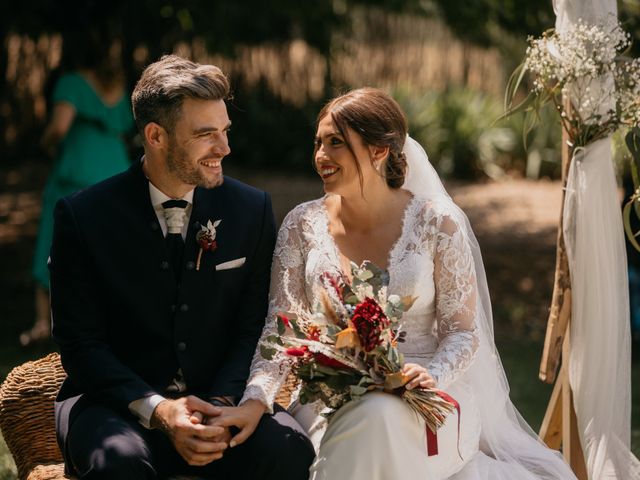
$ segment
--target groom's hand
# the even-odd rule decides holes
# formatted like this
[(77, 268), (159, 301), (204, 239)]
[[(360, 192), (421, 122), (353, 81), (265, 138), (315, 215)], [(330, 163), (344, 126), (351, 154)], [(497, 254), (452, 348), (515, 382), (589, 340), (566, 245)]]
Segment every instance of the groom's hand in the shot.
[(255, 430), (260, 420), (267, 409), (265, 405), (259, 401), (252, 399), (237, 407), (221, 407), (222, 413), (216, 418), (209, 418), (209, 425), (215, 425), (227, 428), (233, 426), (237, 427), (240, 431), (230, 440), (229, 445), (234, 447), (246, 441)]
[(160, 429), (168, 435), (177, 451), (185, 460), (189, 464), (195, 466), (203, 466), (221, 458), (228, 445), (228, 430), (222, 426), (205, 424), (201, 419), (209, 417), (218, 417), (221, 413), (221, 409), (194, 396), (189, 396), (175, 400), (165, 400), (158, 404), (151, 418), (151, 426)]

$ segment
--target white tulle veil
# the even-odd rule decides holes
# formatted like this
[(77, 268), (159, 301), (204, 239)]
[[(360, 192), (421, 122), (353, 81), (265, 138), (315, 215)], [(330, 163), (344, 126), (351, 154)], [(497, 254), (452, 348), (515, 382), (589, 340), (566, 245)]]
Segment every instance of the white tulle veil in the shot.
[[(548, 449), (520, 415), (510, 399), (508, 382), (494, 342), (493, 321), (490, 299), (484, 268), (479, 246), (466, 216), (447, 193), (438, 175), (421, 145), (408, 135), (403, 149), (408, 163), (407, 173), (403, 187), (415, 195), (436, 200), (449, 204), (448, 214), (464, 233), (471, 249), (474, 259), (478, 290), (475, 322), (478, 329), (480, 343), (474, 362), (464, 374), (464, 381), (472, 386), (481, 417), (481, 429), (480, 450), (484, 454), (477, 464), (479, 477), (488, 480), (510, 480), (514, 478), (521, 480), (567, 480), (575, 477), (558, 452)], [(540, 402), (545, 402), (547, 398), (540, 398)]]

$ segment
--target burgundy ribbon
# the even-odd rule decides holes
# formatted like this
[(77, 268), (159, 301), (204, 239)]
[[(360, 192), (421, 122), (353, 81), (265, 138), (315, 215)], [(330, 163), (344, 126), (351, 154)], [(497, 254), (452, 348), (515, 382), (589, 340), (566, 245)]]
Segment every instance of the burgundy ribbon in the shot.
[[(450, 403), (454, 405), (458, 413), (458, 423), (457, 430), (458, 428), (457, 447), (458, 453), (461, 459), (462, 459), (459, 442), (460, 442), (460, 424), (461, 410), (459, 402), (452, 397), (443, 391), (439, 391), (435, 393), (441, 397), (441, 398)], [(427, 425), (426, 430), (426, 436), (427, 450), (428, 456), (433, 456), (438, 455), (438, 447), (437, 432), (433, 432)]]

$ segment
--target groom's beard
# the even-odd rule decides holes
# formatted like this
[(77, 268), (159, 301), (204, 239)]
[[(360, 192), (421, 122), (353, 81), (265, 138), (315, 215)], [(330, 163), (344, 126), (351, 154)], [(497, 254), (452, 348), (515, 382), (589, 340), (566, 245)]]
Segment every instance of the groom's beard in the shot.
[(217, 175), (209, 177), (197, 166), (200, 164), (191, 160), (186, 149), (177, 144), (174, 138), (170, 138), (167, 153), (167, 169), (173, 174), (183, 183), (209, 189), (214, 188), (222, 184), (224, 180), (222, 171)]

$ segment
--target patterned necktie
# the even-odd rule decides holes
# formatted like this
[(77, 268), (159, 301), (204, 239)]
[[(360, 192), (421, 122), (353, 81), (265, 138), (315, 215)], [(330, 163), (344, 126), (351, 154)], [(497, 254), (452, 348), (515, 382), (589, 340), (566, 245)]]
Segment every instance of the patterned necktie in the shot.
[(167, 226), (166, 244), (170, 261), (172, 265), (176, 281), (179, 282), (182, 268), (182, 259), (184, 247), (184, 241), (182, 235), (183, 224), (185, 223), (186, 209), (189, 203), (185, 200), (169, 200), (162, 203), (163, 210)]

